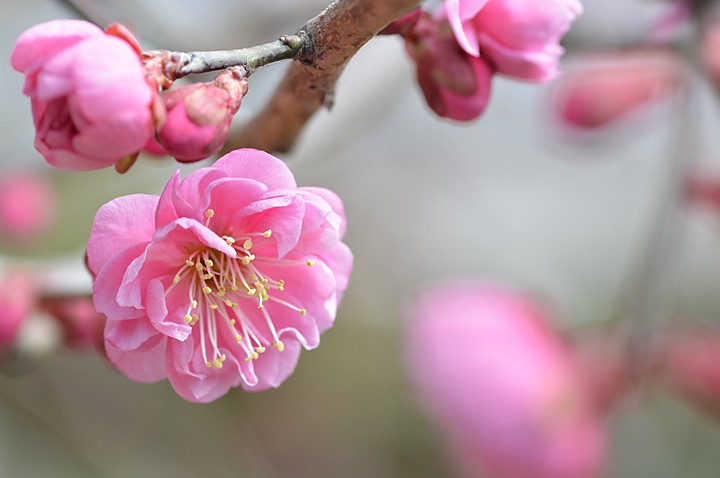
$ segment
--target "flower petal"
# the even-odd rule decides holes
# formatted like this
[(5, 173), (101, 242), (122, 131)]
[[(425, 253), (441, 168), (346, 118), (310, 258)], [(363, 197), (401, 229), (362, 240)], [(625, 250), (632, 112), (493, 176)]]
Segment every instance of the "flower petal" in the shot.
[(158, 333), (141, 346), (131, 351), (124, 351), (117, 348), (113, 344), (106, 340), (105, 345), (105, 351), (110, 361), (125, 375), (133, 380), (144, 383), (153, 383), (162, 380), (167, 377), (164, 358), (166, 354), (167, 338)]
[(155, 230), (154, 221), (155, 210), (158, 200), (157, 196), (136, 194), (117, 198), (102, 206), (97, 213), (94, 220), (88, 243), (88, 264), (91, 271), (97, 274), (106, 262), (116, 254), (127, 247), (141, 243), (146, 243), (150, 241)]
[(258, 382), (254, 384), (241, 383), (242, 388), (247, 391), (257, 392), (278, 387), (292, 374), (295, 369), (298, 362), (301, 350), (300, 343), (293, 341), (288, 341), (285, 345), (284, 351), (280, 352), (273, 348), (269, 348), (257, 360), (253, 361), (255, 372), (257, 374)]
[(267, 185), (270, 190), (292, 189), (296, 188), (296, 182), (291, 172), (285, 163), (271, 155), (263, 151), (248, 148), (233, 151), (225, 155), (216, 161), (213, 167), (223, 169), (230, 177), (254, 179)]

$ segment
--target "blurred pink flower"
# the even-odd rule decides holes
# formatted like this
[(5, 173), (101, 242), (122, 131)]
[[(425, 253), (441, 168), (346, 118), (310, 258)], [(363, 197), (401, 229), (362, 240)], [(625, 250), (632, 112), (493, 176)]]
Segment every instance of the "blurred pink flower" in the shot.
[(582, 4), (577, 0), (445, 0), (445, 6), (447, 15), (459, 44), (470, 55), (484, 57), (498, 73), (518, 79), (533, 81), (547, 81), (558, 75), (558, 62), (564, 51), (559, 42), (569, 29), (571, 24), (582, 12)]
[(409, 372), (427, 410), (436, 423), (447, 435), (450, 449), (465, 476), (482, 476), (490, 478), (588, 478), (599, 476), (603, 467), (605, 449), (603, 427), (582, 385), (568, 351), (546, 322), (543, 313), (524, 296), (512, 290), (469, 281), (435, 285), (421, 293), (411, 306), (407, 340)]
[(167, 110), (167, 115), (162, 124), (158, 129), (157, 138), (164, 152), (183, 162), (190, 162), (203, 159), (219, 151), (226, 141), (233, 115), (238, 111), (243, 97), (247, 92), (249, 86), (243, 69), (228, 69), (221, 73), (213, 82), (185, 86), (165, 94), (162, 98)]
[(715, 327), (697, 325), (693, 327), (681, 328), (675, 327), (666, 331), (665, 337), (658, 349), (656, 365), (659, 375), (669, 387), (687, 399), (716, 416), (720, 416), (720, 331)]
[(60, 325), (63, 331), (65, 345), (74, 348), (81, 348), (90, 347), (103, 348), (103, 331), (106, 317), (96, 311), (91, 296), (75, 296), (51, 295), (41, 298), (40, 307), (54, 318)]
[(22, 34), (15, 44), (11, 58), (12, 67), (25, 75), (24, 93), (31, 98), (33, 118), (36, 130), (35, 146), (50, 164), (62, 169), (75, 170), (98, 169), (116, 164), (125, 158), (134, 156), (153, 134), (153, 122), (150, 106), (156, 94), (146, 80), (143, 64), (134, 46), (116, 36), (107, 34), (91, 23), (78, 20), (55, 20), (34, 26)]
[(22, 323), (34, 309), (36, 301), (36, 291), (32, 276), (20, 271), (11, 271), (0, 277), (0, 359), (12, 347)]
[(551, 86), (549, 111), (562, 127), (574, 131), (592, 131), (607, 127), (619, 121), (637, 116), (646, 107), (658, 101), (666, 98), (683, 84), (684, 76), (682, 64), (674, 54), (665, 50), (638, 49), (640, 50), (587, 57), (583, 63), (571, 68)]
[(476, 119), (483, 113), (489, 101), (493, 71), (484, 59), (470, 56), (459, 48), (444, 18), (433, 18), (425, 13), (419, 13), (411, 20), (412, 26), (405, 26), (403, 35), (408, 53), (416, 62), (418, 83), (428, 104), (437, 115), (460, 121), (468, 121)]
[(43, 238), (43, 234), (48, 232), (56, 217), (56, 196), (52, 184), (45, 178), (39, 175), (14, 173), (0, 177), (0, 234), (13, 241), (35, 241)]
[(716, 19), (708, 24), (703, 32), (700, 45), (700, 54), (703, 67), (706, 75), (717, 93), (720, 94), (720, 20)]
[(128, 378), (149, 383), (168, 377), (176, 392), (189, 401), (209, 402), (237, 386), (256, 391), (278, 386), (293, 372), (302, 346), (310, 350), (318, 345), (320, 334), (331, 326), (352, 268), (352, 253), (341, 241), (346, 226), (341, 200), (330, 191), (318, 188), (297, 188), (292, 174), (283, 162), (264, 152), (245, 148), (225, 155), (211, 167), (199, 169), (181, 180), (177, 172), (160, 196), (134, 195), (117, 198), (98, 210), (88, 244), (87, 263), (95, 278), (93, 290), (96, 309), (108, 317), (104, 341), (108, 357)]

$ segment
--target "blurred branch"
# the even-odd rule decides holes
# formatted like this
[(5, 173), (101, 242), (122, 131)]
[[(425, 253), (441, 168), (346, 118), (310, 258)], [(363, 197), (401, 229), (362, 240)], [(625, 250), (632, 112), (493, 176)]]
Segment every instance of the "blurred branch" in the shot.
[(298, 34), (303, 40), (303, 47), (273, 96), (261, 112), (237, 133), (230, 137), (225, 147), (225, 152), (242, 147), (252, 147), (268, 151), (284, 152), (291, 149), (307, 121), (322, 106), (328, 107), (332, 105), (335, 84), (349, 60), (371, 39), (390, 22), (418, 8), (421, 0), (337, 0), (321, 13), (303, 26)]
[(103, 28), (112, 23), (101, 10), (96, 7), (91, 1), (77, 0), (57, 0), (71, 11), (78, 17), (91, 22)]

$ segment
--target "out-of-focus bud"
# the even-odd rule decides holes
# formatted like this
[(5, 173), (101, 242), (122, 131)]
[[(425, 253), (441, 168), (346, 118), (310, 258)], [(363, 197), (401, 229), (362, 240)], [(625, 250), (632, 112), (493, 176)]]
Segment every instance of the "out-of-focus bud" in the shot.
[(700, 44), (701, 52), (701, 58), (704, 70), (706, 75), (718, 94), (720, 94), (720, 20), (715, 20), (704, 30)]
[(462, 476), (496, 478), (591, 478), (601, 475), (605, 456), (605, 438), (602, 423), (583, 385), (569, 351), (548, 324), (542, 311), (523, 295), (510, 289), (468, 281), (460, 281), (437, 285), (421, 293), (411, 306), (407, 334), (407, 360), (413, 383), (429, 413), (448, 439), (450, 452), (458, 461)]
[(456, 42), (449, 24), (445, 19), (435, 19), (422, 12), (417, 19), (411, 34), (404, 35), (407, 50), (410, 56), (415, 60), (417, 69), (417, 79), (427, 103), (439, 116), (461, 121), (470, 121), (479, 117), (484, 111), (489, 100), (493, 72), (484, 59), (474, 57), (464, 52)]
[(684, 329), (673, 328), (667, 333), (664, 341), (658, 350), (657, 367), (659, 374), (668, 386), (682, 396), (720, 418), (720, 330), (709, 326), (698, 326), (694, 328)]
[(240, 67), (233, 67), (224, 71), (213, 82), (186, 86), (165, 94), (163, 98), (167, 112), (166, 120), (158, 129), (157, 138), (164, 151), (182, 162), (191, 162), (203, 159), (219, 151), (226, 140), (233, 115), (238, 111), (242, 99), (249, 89), (245, 71)]
[(28, 318), (35, 306), (36, 292), (31, 276), (20, 271), (10, 271), (0, 277), (0, 361), (14, 345), (20, 329), (21, 324)]
[(40, 301), (40, 307), (58, 321), (64, 333), (64, 344), (72, 348), (85, 348), (89, 347), (102, 348), (103, 344), (103, 333), (106, 317), (96, 311), (91, 296), (47, 296)]
[(56, 215), (56, 203), (55, 192), (51, 183), (45, 178), (39, 175), (14, 173), (0, 177), (0, 235), (14, 242), (32, 242), (43, 238), (55, 221)]
[(640, 119), (644, 108), (667, 97), (682, 85), (685, 77), (681, 60), (670, 51), (645, 49), (586, 58), (584, 62), (571, 68), (551, 85), (550, 102), (550, 113), (563, 129), (570, 133), (579, 132), (588, 132), (605, 128), (619, 121), (635, 118)]

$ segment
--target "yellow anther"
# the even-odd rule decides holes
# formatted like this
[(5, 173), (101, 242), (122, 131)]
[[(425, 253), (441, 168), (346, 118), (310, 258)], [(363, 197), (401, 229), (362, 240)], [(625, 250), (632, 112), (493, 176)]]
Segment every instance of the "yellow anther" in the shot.
[(262, 233), (263, 237), (267, 238), (271, 237), (272, 233), (273, 232), (269, 229), (266, 231)]
[(258, 359), (259, 358), (259, 354), (257, 352), (253, 352), (252, 354), (252, 358), (254, 359)]
[(246, 239), (243, 244), (243, 248), (247, 250), (251, 249), (253, 245), (252, 241), (250, 239)]
[(246, 363), (247, 362), (251, 362), (253, 359), (253, 357), (251, 356), (249, 356), (245, 358)]
[(197, 314), (193, 314), (191, 315), (192, 319), (191, 325), (193, 325), (199, 321), (199, 315)]
[(226, 360), (226, 355), (224, 354), (222, 354), (219, 358), (220, 361), (223, 362)]
[(224, 237), (225, 241), (230, 245), (234, 244), (236, 242), (234, 238), (233, 237), (225, 236)]
[(187, 260), (186, 259), (185, 263), (187, 266), (192, 267), (195, 263), (193, 261)]
[(231, 291), (237, 291), (238, 289), (238, 287), (234, 285), (232, 286), (231, 287)]
[(202, 276), (203, 281), (204, 280), (209, 280), (213, 278), (212, 274), (206, 274)]
[(216, 295), (221, 298), (225, 296), (226, 294), (226, 292), (221, 290), (222, 291), (219, 291)]
[(251, 258), (249, 256), (245, 256), (244, 258), (243, 256), (241, 260), (244, 265), (248, 265), (251, 261)]
[(277, 286), (278, 290), (283, 291), (284, 289), (284, 280), (280, 280), (279, 282), (278, 280), (278, 284)]
[(206, 259), (204, 262), (207, 267), (212, 267), (214, 266), (214, 262), (210, 259)]
[(212, 292), (212, 289), (210, 287), (206, 286), (201, 290), (206, 294), (208, 294)]
[(268, 284), (269, 282), (270, 281), (266, 278), (262, 278), (261, 282), (264, 284)]
[(229, 322), (229, 324), (232, 328), (234, 326), (236, 322), (235, 319), (231, 319)]
[(193, 299), (191, 304), (193, 309), (196, 309), (198, 306), (198, 301)]
[(183, 319), (185, 323), (190, 324), (192, 321), (193, 320), (191, 315), (187, 314), (186, 314)]
[(235, 339), (237, 343), (241, 343), (242, 341), (242, 336), (240, 335), (236, 335)]
[(229, 307), (233, 307), (236, 305), (229, 299), (227, 299), (223, 302)]
[(219, 369), (223, 367), (223, 364), (218, 358), (214, 359), (212, 363), (214, 367), (214, 368)]
[(173, 279), (173, 283), (175, 284), (179, 283), (181, 279), (179, 275), (175, 275)]
[(195, 267), (197, 271), (202, 271), (203, 269), (203, 265), (199, 262), (195, 264)]
[(258, 310), (262, 310), (264, 307), (262, 304), (257, 306)]
[(315, 261), (311, 259), (309, 260), (307, 260), (306, 263), (307, 266), (313, 266), (315, 265)]
[(257, 290), (253, 288), (254, 289), (249, 289), (247, 292), (248, 295), (251, 296), (255, 295), (257, 292)]
[(284, 344), (282, 341), (278, 341), (278, 342), (274, 344), (274, 346), (279, 352), (283, 352), (284, 348)]
[(212, 364), (210, 362), (206, 362), (206, 368), (211, 368)]
[(300, 309), (300, 315), (305, 316), (307, 313), (306, 309), (302, 308), (304, 309)]
[(260, 353), (264, 353), (266, 350), (264, 346), (260, 346), (255, 348), (256, 352)]
[(224, 286), (220, 286), (219, 289), (220, 292), (226, 292), (227, 290)]
[(212, 304), (208, 307), (213, 310), (217, 310), (219, 306), (216, 304)]
[(211, 218), (214, 216), (215, 212), (213, 209), (207, 209), (204, 214), (206, 218)]

